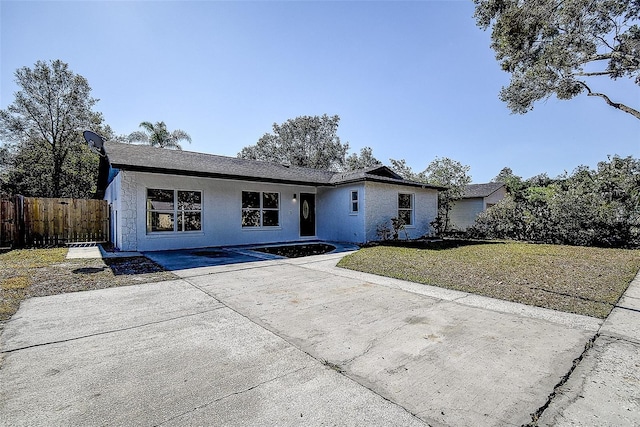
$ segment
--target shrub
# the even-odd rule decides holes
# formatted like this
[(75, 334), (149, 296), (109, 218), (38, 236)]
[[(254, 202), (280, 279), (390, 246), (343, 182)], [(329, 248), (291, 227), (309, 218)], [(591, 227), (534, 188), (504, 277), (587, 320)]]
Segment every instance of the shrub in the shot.
[(572, 175), (541, 185), (531, 185), (507, 196), (501, 202), (479, 215), (475, 225), (467, 231), (472, 238), (499, 238), (571, 245), (613, 247), (640, 247), (640, 161), (630, 158), (613, 157), (607, 162), (600, 162), (596, 171), (583, 167), (578, 168)]

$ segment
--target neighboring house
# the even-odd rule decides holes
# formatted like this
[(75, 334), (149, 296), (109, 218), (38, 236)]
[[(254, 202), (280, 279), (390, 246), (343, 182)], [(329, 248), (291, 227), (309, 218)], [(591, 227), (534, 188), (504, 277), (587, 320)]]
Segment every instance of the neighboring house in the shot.
[(409, 238), (416, 238), (432, 232), (430, 225), (437, 215), (437, 194), (440, 187), (405, 180), (385, 166), (349, 172), (336, 172), (288, 166), (279, 164), (184, 151), (155, 148), (150, 146), (115, 143), (105, 143), (105, 154), (101, 160), (97, 197), (107, 199), (111, 208), (111, 239), (116, 248), (127, 251), (134, 250), (144, 251), (215, 246), (301, 241), (313, 239), (357, 243), (379, 240), (378, 229), (383, 224), (390, 226), (391, 217), (404, 217), (407, 223), (406, 230)]
[(466, 187), (463, 198), (455, 202), (450, 213), (450, 219), (453, 229), (463, 231), (473, 225), (478, 215), (504, 198), (506, 194), (506, 188), (504, 183), (492, 183), (482, 184), (471, 184)]

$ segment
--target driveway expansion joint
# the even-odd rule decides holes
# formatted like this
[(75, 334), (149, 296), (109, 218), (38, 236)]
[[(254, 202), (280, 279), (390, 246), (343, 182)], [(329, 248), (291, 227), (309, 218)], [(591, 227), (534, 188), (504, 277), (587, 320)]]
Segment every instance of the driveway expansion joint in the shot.
[(160, 324), (176, 320), (199, 315), (204, 314), (226, 308), (226, 306), (221, 305), (221, 306), (202, 311), (169, 318), (137, 325), (106, 331), (98, 332), (81, 336), (59, 340), (42, 343), (33, 344), (21, 347), (6, 349), (8, 350), (0, 350), (0, 354), (6, 354), (28, 349), (69, 342), (80, 340), (88, 338), (116, 333), (140, 328), (153, 325)]
[[(370, 391), (370, 392), (396, 406), (411, 415), (417, 420), (423, 422), (428, 426), (430, 425), (402, 405), (380, 393), (371, 387), (358, 381), (347, 374), (343, 367), (345, 363), (349, 363), (365, 354), (373, 348), (373, 343), (376, 339), (372, 340), (365, 351), (361, 354), (340, 365), (331, 362), (314, 355), (280, 333), (275, 329), (252, 318), (236, 309), (217, 299), (208, 292), (188, 279), (195, 278), (193, 277), (183, 279), (183, 280), (217, 301), (225, 307), (254, 324), (282, 340), (292, 347), (319, 363), (334, 371), (358, 385)], [(407, 325), (402, 325), (394, 328), (385, 335), (385, 337), (399, 329)], [(215, 400), (185, 413), (189, 413), (206, 406), (217, 401)], [(182, 414), (158, 424), (161, 425), (185, 414)], [(232, 395), (240, 393), (232, 393)]]
[(571, 368), (569, 370), (560, 380), (555, 386), (544, 405), (543, 405), (537, 410), (531, 414), (531, 422), (522, 426), (523, 427), (533, 427), (537, 426), (537, 423), (545, 411), (550, 405), (559, 392), (561, 387), (566, 383), (587, 353), (594, 345), (600, 334), (596, 333), (585, 345), (583, 352), (578, 357), (573, 360)]
[(356, 360), (364, 356), (371, 351), (374, 347), (376, 342), (382, 341), (396, 332), (401, 329), (409, 325), (405, 323), (397, 326), (391, 329), (386, 333), (380, 337), (376, 337), (370, 340), (367, 346), (361, 353), (350, 358), (342, 362), (341, 362), (340, 366), (344, 366), (348, 365), (352, 363)]
[(615, 305), (614, 308), (620, 309), (624, 310), (629, 311), (640, 313), (640, 309), (628, 307), (623, 306), (619, 305)]
[(230, 397), (240, 395), (248, 392), (270, 383), (302, 371), (309, 368), (309, 366), (304, 366), (299, 368), (263, 381), (239, 391), (233, 392), (197, 406), (187, 411), (181, 413), (163, 421), (155, 425), (157, 427), (199, 410), (205, 408), (210, 405), (224, 400)]
[(633, 339), (629, 337), (617, 334), (616, 334), (604, 332), (600, 334), (599, 335), (604, 339), (608, 339), (612, 341), (623, 342), (635, 345), (640, 345), (640, 340)]
[[(586, 345), (584, 351), (578, 358), (574, 359), (572, 367), (569, 371), (554, 388), (554, 390), (549, 396), (549, 398), (545, 405), (532, 414), (532, 422), (522, 427), (532, 427), (537, 425), (537, 420), (542, 416), (544, 412), (550, 405), (553, 400), (557, 395), (559, 390), (569, 379), (574, 371), (578, 366), (589, 350), (594, 346), (596, 341), (600, 338), (611, 341), (607, 345), (613, 341), (624, 342), (636, 345), (640, 345), (639, 341), (628, 337), (613, 333), (609, 333), (602, 330), (606, 322), (606, 318), (601, 325), (598, 331)], [(635, 312), (640, 312), (638, 309), (626, 307), (618, 305), (623, 296), (620, 299), (617, 304), (613, 304), (613, 309), (620, 309)], [(580, 394), (577, 394), (574, 400), (578, 398)], [(640, 276), (640, 272), (639, 272), (637, 277)], [(635, 299), (634, 297), (627, 297)], [(613, 310), (609, 315), (610, 316)]]

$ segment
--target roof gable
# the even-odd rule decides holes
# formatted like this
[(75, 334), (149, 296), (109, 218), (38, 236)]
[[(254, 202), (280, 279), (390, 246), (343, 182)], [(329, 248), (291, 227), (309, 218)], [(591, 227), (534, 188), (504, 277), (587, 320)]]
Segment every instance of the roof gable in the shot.
[(490, 182), (492, 183), (474, 184), (470, 184), (465, 187), (465, 192), (462, 198), (483, 198), (489, 196), (506, 185), (504, 183), (496, 182)]
[(366, 173), (372, 175), (396, 179), (403, 179), (401, 176), (386, 166), (377, 166), (365, 170)]

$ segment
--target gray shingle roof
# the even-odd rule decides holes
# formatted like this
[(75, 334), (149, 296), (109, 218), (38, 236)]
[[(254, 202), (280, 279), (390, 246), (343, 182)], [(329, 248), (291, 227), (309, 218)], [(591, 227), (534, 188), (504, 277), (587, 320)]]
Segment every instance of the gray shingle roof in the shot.
[(494, 182), (489, 183), (479, 184), (471, 184), (466, 186), (465, 191), (463, 198), (480, 198), (487, 197), (499, 189), (504, 186), (504, 183)]
[(394, 183), (399, 185), (418, 186), (437, 189), (437, 187), (405, 180), (385, 166), (381, 166), (349, 172), (338, 172), (282, 165), (277, 163), (236, 158), (188, 151), (157, 148), (146, 145), (128, 144), (109, 142), (105, 144), (106, 158), (111, 167), (117, 169), (194, 176), (210, 177), (284, 183), (311, 185), (335, 185), (366, 180)]
[(163, 149), (145, 145), (114, 143), (106, 143), (105, 148), (106, 154), (111, 166), (118, 169), (180, 174), (185, 175), (221, 177), (231, 178), (236, 177), (259, 179), (269, 178), (274, 181), (319, 184), (327, 182), (332, 176), (331, 172), (315, 170), (315, 169), (291, 167), (275, 163), (250, 160), (178, 150)]

